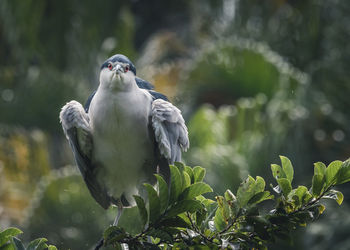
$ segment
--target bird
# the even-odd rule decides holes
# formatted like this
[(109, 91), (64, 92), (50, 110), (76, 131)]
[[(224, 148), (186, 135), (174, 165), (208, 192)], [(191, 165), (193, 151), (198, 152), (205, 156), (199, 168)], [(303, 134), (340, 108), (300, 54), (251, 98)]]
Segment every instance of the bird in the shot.
[(68, 102), (62, 107), (59, 116), (63, 130), (72, 150), (77, 165), (91, 195), (102, 208), (107, 209), (112, 205), (119, 207), (113, 225), (117, 225), (124, 208), (135, 204), (133, 196), (141, 193), (143, 183), (155, 183), (154, 173), (159, 173), (169, 182), (170, 174), (169, 165), (181, 161), (182, 152), (189, 148), (188, 130), (180, 110), (170, 102), (166, 96), (155, 91), (151, 83), (136, 76), (136, 68), (127, 56), (120, 54), (116, 54), (107, 59), (102, 65), (100, 69), (98, 88), (91, 94), (84, 105), (74, 100)]

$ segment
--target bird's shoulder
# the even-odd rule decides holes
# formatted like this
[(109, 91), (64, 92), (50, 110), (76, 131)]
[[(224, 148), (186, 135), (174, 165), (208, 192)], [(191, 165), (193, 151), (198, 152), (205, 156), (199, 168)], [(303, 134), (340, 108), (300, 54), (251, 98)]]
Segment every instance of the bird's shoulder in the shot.
[(138, 77), (135, 77), (136, 84), (137, 84), (139, 88), (143, 89), (152, 90), (154, 89), (154, 85), (147, 81)]

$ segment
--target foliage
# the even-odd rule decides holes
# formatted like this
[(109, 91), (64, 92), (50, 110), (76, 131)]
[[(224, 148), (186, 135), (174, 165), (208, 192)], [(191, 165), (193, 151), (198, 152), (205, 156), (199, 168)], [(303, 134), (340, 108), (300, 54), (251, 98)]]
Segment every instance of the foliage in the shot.
[[(49, 241), (60, 249), (79, 249), (93, 245), (100, 237), (100, 233), (114, 218), (117, 209), (111, 209), (107, 211), (100, 207), (93, 199), (88, 191), (84, 182), (77, 170), (71, 166), (56, 171), (52, 171), (50, 175), (44, 178), (38, 183), (36, 191), (24, 216), (25, 221), (21, 224), (21, 228), (25, 233), (21, 239), (26, 242), (39, 237), (46, 237)], [(132, 232), (130, 227), (126, 230)]]
[[(294, 169), (290, 160), (286, 157), (280, 155), (281, 165), (271, 164), (272, 174), (277, 183), (276, 187), (271, 184), (274, 195), (267, 191), (265, 180), (259, 176), (255, 178), (248, 176), (235, 193), (228, 189), (223, 195), (217, 195), (214, 200), (204, 197), (203, 194), (213, 192), (212, 188), (202, 181), (205, 175), (205, 169), (198, 167), (191, 168), (180, 163), (170, 166), (171, 178), (169, 189), (162, 176), (156, 174), (157, 182), (156, 188), (146, 183), (145, 185), (148, 195), (148, 202), (139, 196), (134, 196), (142, 223), (142, 230), (135, 234), (129, 233), (121, 226), (112, 226), (106, 229), (103, 235), (104, 239), (104, 246), (113, 246), (117, 249), (121, 249), (123, 244), (127, 244), (132, 249), (140, 249), (146, 247), (150, 249), (175, 249), (179, 248), (208, 249), (230, 248), (235, 249), (249, 249), (253, 248), (266, 249), (268, 244), (272, 243), (279, 239), (291, 241), (290, 233), (298, 227), (305, 226), (319, 217), (325, 211), (325, 206), (321, 203), (321, 199), (333, 199), (340, 205), (344, 198), (342, 193), (333, 189), (333, 187), (350, 181), (350, 159), (344, 162), (334, 161), (327, 166), (320, 162), (314, 163), (314, 173), (311, 187), (301, 186), (292, 188)], [(267, 207), (260, 204), (265, 201), (270, 201), (271, 205), (268, 212), (264, 212)]]
[(27, 247), (24, 246), (21, 240), (16, 237), (18, 235), (24, 232), (20, 231), (22, 230), (13, 227), (5, 229), (1, 232), (0, 233), (0, 249), (3, 250), (45, 250), (43, 249), (52, 250), (57, 250), (56, 246), (46, 244), (47, 240), (47, 239), (43, 238), (39, 238), (34, 240), (29, 243)]

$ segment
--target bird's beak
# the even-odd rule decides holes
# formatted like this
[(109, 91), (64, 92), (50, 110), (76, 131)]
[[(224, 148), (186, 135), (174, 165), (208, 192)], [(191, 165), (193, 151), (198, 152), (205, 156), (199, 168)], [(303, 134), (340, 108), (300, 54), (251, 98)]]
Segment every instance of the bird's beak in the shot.
[(121, 65), (117, 64), (114, 68), (114, 69), (117, 75), (118, 74), (120, 73), (123, 72), (123, 69)]

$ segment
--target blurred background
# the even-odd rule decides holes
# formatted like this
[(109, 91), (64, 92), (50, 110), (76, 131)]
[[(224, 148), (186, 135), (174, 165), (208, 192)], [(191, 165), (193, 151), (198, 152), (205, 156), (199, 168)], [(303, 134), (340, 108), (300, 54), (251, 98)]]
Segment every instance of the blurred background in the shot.
[[(241, 180), (249, 174), (262, 176), (270, 183), (274, 183), (271, 177), (270, 163), (279, 163), (279, 154), (291, 158), (295, 168), (295, 185), (302, 184), (310, 186), (314, 162), (322, 161), (327, 164), (336, 159), (345, 160), (350, 156), (350, 21), (350, 1), (330, 0), (220, 0), (134, 1), (108, 0), (97, 1), (45, 0), (0, 0), (0, 227), (17, 226), (26, 233), (21, 238), (28, 240), (37, 237), (45, 237), (60, 249), (81, 249), (96, 244), (103, 230), (112, 222), (117, 210), (111, 208), (107, 213), (90, 196), (74, 164), (72, 154), (60, 126), (58, 116), (60, 109), (67, 101), (74, 99), (84, 103), (88, 96), (97, 87), (100, 64), (108, 57), (117, 53), (126, 54), (137, 66), (138, 76), (155, 84), (157, 90), (167, 95), (183, 112), (189, 129), (191, 148), (183, 157), (188, 166), (201, 165), (207, 169), (207, 180), (220, 195), (228, 188), (236, 190)], [(279, 242), (270, 249), (350, 249), (350, 184), (340, 186), (346, 200), (340, 208), (332, 201), (319, 221), (297, 231), (293, 236), (293, 246)]]

